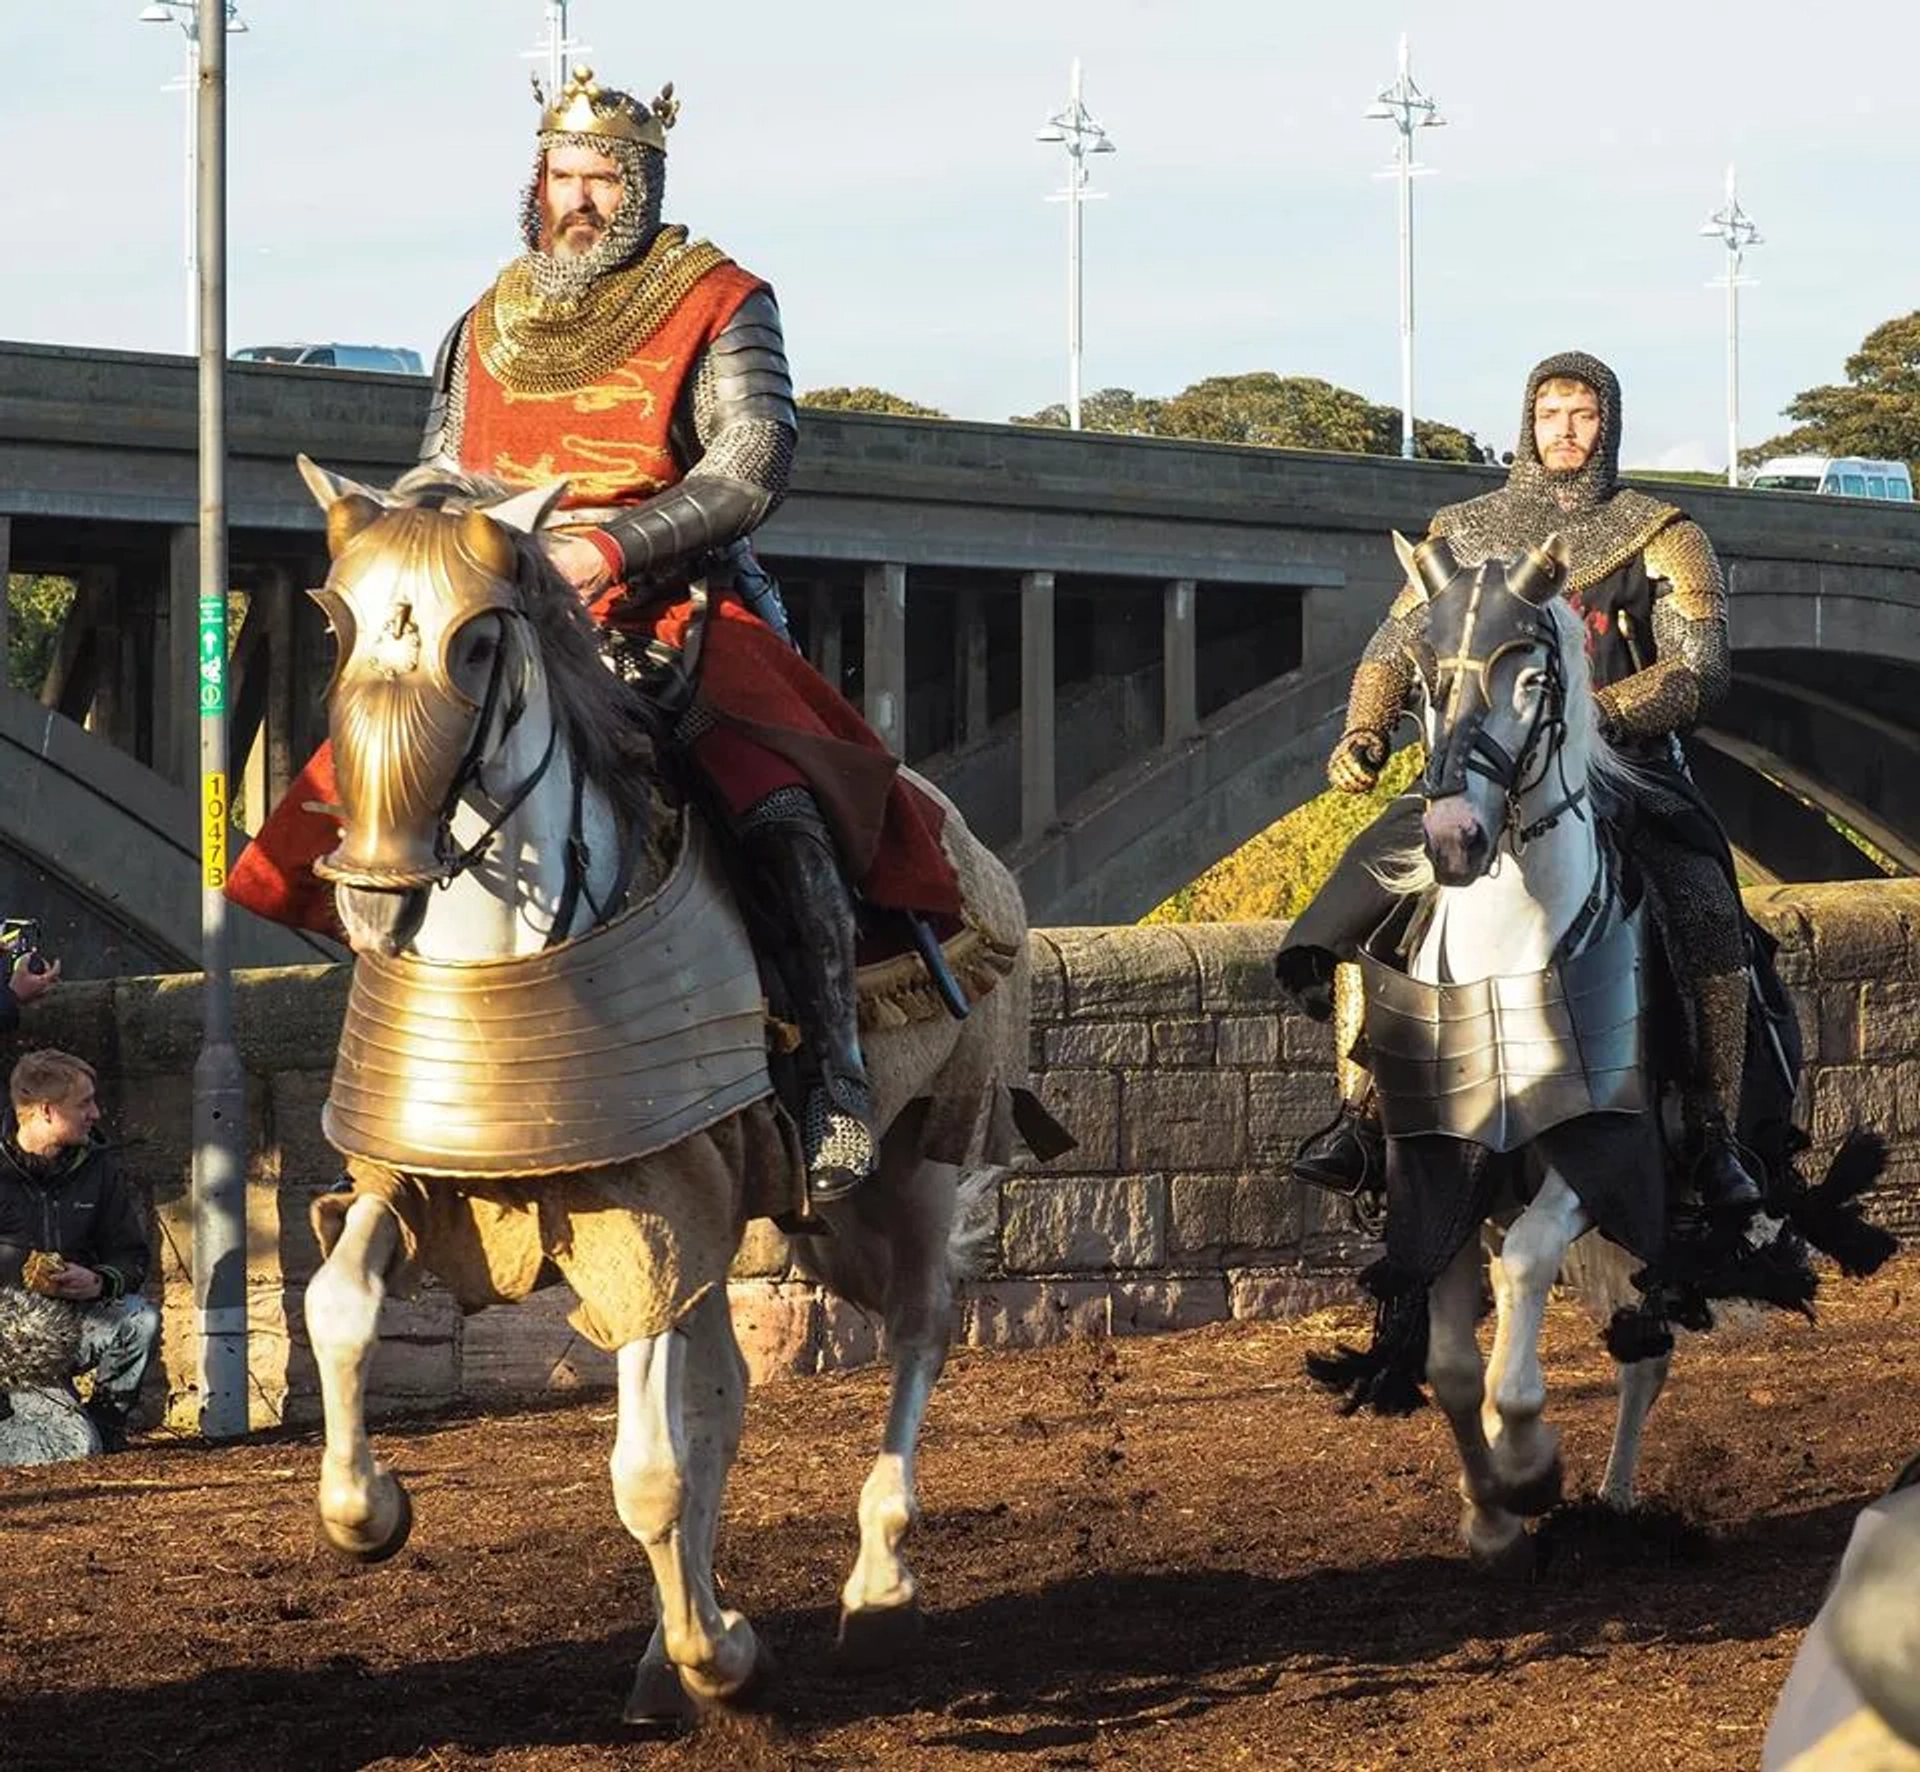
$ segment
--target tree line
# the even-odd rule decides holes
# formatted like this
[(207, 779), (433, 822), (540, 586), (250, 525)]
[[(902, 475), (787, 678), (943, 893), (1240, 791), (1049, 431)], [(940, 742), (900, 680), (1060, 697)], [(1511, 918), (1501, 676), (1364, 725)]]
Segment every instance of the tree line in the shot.
[[(1385, 455), (1399, 453), (1400, 411), (1319, 378), (1257, 371), (1206, 378), (1169, 397), (1142, 395), (1126, 388), (1105, 388), (1082, 400), (1082, 428), (1094, 431), (1201, 441)], [(1920, 310), (1876, 326), (1842, 365), (1843, 380), (1802, 390), (1782, 410), (1793, 427), (1741, 453), (1749, 467), (1778, 454), (1853, 455), (1920, 463)], [(945, 419), (944, 411), (876, 387), (832, 387), (801, 394), (802, 406)], [(1497, 459), (1471, 432), (1439, 421), (1415, 418), (1416, 451), (1428, 459), (1469, 462)], [(1063, 428), (1068, 410), (1058, 403), (1009, 419), (1014, 424)]]
[[(1080, 405), (1083, 430), (1269, 447), (1396, 455), (1400, 446), (1400, 411), (1319, 378), (1260, 371), (1206, 378), (1169, 397), (1146, 396), (1124, 388), (1104, 388), (1085, 397)], [(945, 418), (948, 414), (880, 388), (833, 387), (802, 393), (799, 404), (818, 409), (864, 411), (919, 418)], [(1430, 459), (1463, 462), (1492, 460), (1472, 434), (1443, 422), (1415, 418), (1416, 452)], [(1057, 402), (1032, 413), (1011, 415), (1009, 423), (1065, 429), (1069, 410)]]

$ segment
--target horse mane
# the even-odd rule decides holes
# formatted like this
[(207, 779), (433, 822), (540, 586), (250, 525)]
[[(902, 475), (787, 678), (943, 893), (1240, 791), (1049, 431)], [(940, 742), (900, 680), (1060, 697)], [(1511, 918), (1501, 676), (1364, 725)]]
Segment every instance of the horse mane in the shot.
[[(1580, 616), (1558, 595), (1544, 607), (1553, 628), (1565, 673), (1567, 730), (1562, 745), (1584, 746), (1587, 759), (1586, 782), (1592, 800), (1630, 798), (1636, 778), (1634, 766), (1608, 743), (1601, 731), (1585, 643), (1585, 628)], [(1435, 878), (1423, 845), (1414, 845), (1387, 854), (1370, 870), (1384, 889), (1399, 896), (1411, 896), (1435, 886)]]
[[(554, 712), (584, 776), (606, 793), (625, 828), (646, 833), (650, 844), (667, 836), (672, 808), (665, 794), (649, 723), (652, 712), (642, 696), (604, 663), (599, 630), (577, 592), (556, 570), (537, 537), (507, 527), (516, 554), (518, 601), (533, 633), (549, 683)], [(390, 509), (443, 510), (456, 515), (488, 506), (521, 490), (444, 463), (429, 461), (407, 471), (381, 498)]]

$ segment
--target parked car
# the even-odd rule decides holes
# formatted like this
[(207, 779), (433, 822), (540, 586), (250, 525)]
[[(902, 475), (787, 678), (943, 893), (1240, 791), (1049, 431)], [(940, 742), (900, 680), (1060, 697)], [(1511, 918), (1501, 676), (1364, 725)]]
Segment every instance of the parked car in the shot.
[(420, 353), (409, 348), (328, 343), (324, 344), (282, 344), (247, 347), (235, 350), (232, 354), (234, 360), (298, 365), (370, 372), (424, 375), (425, 370)]
[(1797, 456), (1772, 458), (1761, 465), (1750, 482), (1753, 489), (1791, 491), (1862, 498), (1914, 501), (1914, 489), (1908, 466), (1904, 462), (1848, 457)]

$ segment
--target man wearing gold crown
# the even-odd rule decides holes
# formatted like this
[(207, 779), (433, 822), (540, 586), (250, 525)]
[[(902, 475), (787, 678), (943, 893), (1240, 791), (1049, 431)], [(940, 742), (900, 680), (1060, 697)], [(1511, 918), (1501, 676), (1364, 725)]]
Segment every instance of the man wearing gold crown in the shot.
[(525, 250), (454, 326), (442, 348), (422, 456), (515, 484), (569, 483), (548, 545), (555, 564), (607, 629), (615, 662), (652, 692), (734, 836), (756, 886), (772, 892), (783, 937), (774, 953), (814, 1068), (802, 1130), (814, 1200), (846, 1195), (873, 1169), (870, 1097), (857, 1029), (853, 879), (871, 904), (957, 917), (958, 886), (938, 842), (940, 812), (898, 778), (896, 763), (862, 719), (790, 646), (777, 590), (755, 561), (745, 538), (783, 499), (795, 446), (796, 417), (778, 310), (769, 285), (661, 216), (667, 141), (679, 109), (670, 84), (651, 105), (599, 84), (582, 68), (544, 110), (520, 219)]
[[(667, 133), (679, 111), (670, 84), (651, 105), (599, 84), (582, 68), (543, 112), (520, 218), (525, 250), (456, 322), (440, 350), (422, 457), (518, 486), (567, 483), (546, 542), (552, 559), (606, 630), (611, 661), (650, 695), (672, 740), (693, 762), (702, 799), (733, 833), (747, 874), (743, 892), (800, 1027), (808, 1083), (801, 1130), (814, 1201), (844, 1197), (871, 1173), (875, 1159), (869, 1087), (857, 1029), (855, 884), (867, 905), (925, 916), (941, 934), (959, 926), (961, 894), (940, 842), (941, 809), (910, 785), (867, 723), (790, 645), (778, 593), (745, 540), (783, 498), (798, 433), (778, 310), (768, 285), (683, 228), (661, 224)], [(333, 932), (331, 895), (308, 865), (337, 842), (337, 831), (312, 809), (335, 799), (323, 750), (233, 869), (227, 896), (266, 917)]]

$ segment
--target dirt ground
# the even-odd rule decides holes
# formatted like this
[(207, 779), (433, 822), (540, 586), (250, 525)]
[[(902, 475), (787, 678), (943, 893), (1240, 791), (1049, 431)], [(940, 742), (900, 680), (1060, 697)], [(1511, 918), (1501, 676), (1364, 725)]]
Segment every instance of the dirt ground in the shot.
[[(755, 1392), (721, 1546), (728, 1593), (780, 1655), (781, 1677), (763, 1713), (715, 1718), (679, 1742), (637, 1742), (617, 1717), (645, 1632), (644, 1558), (618, 1527), (605, 1480), (609, 1403), (386, 1427), (376, 1441), (412, 1486), (417, 1523), (411, 1544), (385, 1567), (349, 1569), (318, 1548), (311, 1510), (317, 1443), (294, 1435), (221, 1451), (157, 1439), (93, 1464), (0, 1472), (0, 1766), (679, 1768), (1315, 1767), (1751, 1768), (1776, 1694), (1857, 1512), (1920, 1444), (1920, 1303), (1911, 1259), (1868, 1286), (1830, 1286), (1818, 1327), (1787, 1320), (1682, 1346), (1644, 1465), (1648, 1490), (1703, 1525), (1703, 1543), (1663, 1538), (1622, 1560), (1560, 1537), (1531, 1581), (1499, 1583), (1473, 1574), (1454, 1545), (1453, 1462), (1441, 1418), (1342, 1421), (1300, 1375), (1302, 1354), (1358, 1318), (1217, 1329), (1033, 1353), (956, 1355), (928, 1426), (915, 1560), (929, 1609), (923, 1658), (913, 1669), (846, 1680), (830, 1670), (836, 1592), (854, 1548), (853, 1504), (878, 1432), (885, 1384), (877, 1372), (786, 1382)], [(1596, 1483), (1610, 1426), (1610, 1370), (1587, 1323), (1567, 1308), (1553, 1322), (1549, 1381), (1575, 1491)]]

